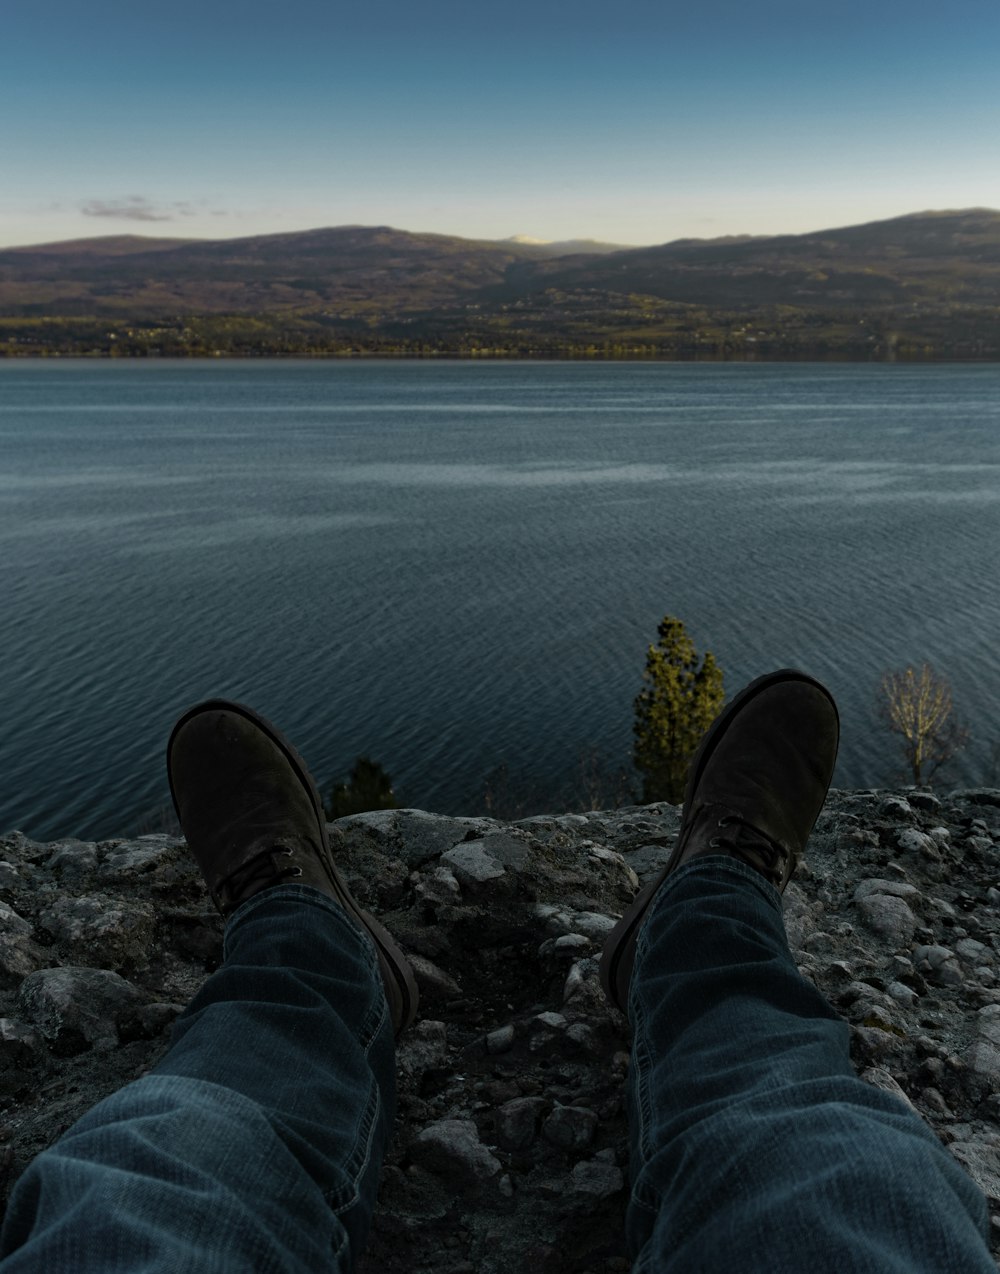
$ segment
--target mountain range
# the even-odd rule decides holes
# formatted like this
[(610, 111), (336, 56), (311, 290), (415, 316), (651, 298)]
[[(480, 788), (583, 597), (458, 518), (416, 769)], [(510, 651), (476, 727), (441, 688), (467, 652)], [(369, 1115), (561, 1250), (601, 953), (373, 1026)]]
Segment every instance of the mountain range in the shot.
[(638, 249), (588, 241), (476, 240), (378, 227), (348, 226), (221, 241), (115, 236), (0, 250), (0, 353), (329, 353), (362, 352), (637, 355), (696, 357), (931, 357), (992, 358), (1000, 357), (1000, 212), (987, 209), (919, 213), (866, 224), (796, 235), (684, 239)]

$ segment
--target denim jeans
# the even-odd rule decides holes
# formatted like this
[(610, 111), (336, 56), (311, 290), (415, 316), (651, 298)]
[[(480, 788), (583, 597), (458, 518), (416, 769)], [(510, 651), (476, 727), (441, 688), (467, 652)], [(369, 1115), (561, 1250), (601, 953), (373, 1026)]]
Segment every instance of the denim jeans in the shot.
[(705, 855), (676, 870), (660, 888), (638, 939), (630, 995), (633, 1048), (628, 1090), (633, 1190), (626, 1220), (634, 1274), (709, 1274), (734, 1269), (753, 1274), (997, 1274), (987, 1243), (988, 1215), (984, 1195), (919, 1117), (899, 1099), (858, 1079), (849, 1058), (849, 1029), (816, 988), (799, 973), (786, 941), (779, 892), (754, 869), (728, 856)]
[(2, 1274), (112, 1274), (313, 1274), (351, 1271), (366, 1240), (382, 1158), (396, 1110), (393, 1031), (373, 945), (337, 903), (311, 887), (288, 884), (262, 891), (234, 912), (226, 927), (223, 965), (210, 976), (175, 1025), (169, 1049), (153, 1071), (102, 1101), (32, 1162), (14, 1187), (0, 1238)]
[[(778, 892), (749, 866), (713, 855), (682, 868), (663, 885), (639, 937), (630, 1006), (634, 1037), (629, 1089), (633, 1187), (626, 1228), (637, 1274), (714, 1274), (736, 1268), (748, 1274), (991, 1274), (985, 1198), (924, 1123), (896, 1098), (857, 1079), (848, 1057), (848, 1027), (797, 969), (788, 949)], [(392, 1032), (373, 947), (334, 902), (306, 886), (286, 885), (261, 892), (235, 912), (226, 929), (225, 959), (176, 1023), (171, 1047), (153, 1072), (100, 1103), (32, 1163), (14, 1188), (0, 1239), (1, 1274), (98, 1274), (142, 1270), (144, 1274), (348, 1274), (363, 1249), (395, 1103)]]

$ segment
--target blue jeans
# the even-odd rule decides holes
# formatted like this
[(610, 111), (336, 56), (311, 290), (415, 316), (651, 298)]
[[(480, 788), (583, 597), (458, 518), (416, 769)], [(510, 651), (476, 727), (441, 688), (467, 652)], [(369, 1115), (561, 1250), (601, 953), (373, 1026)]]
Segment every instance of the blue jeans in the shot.
[(997, 1274), (987, 1243), (988, 1213), (984, 1195), (919, 1117), (896, 1097), (858, 1079), (849, 1058), (849, 1028), (798, 969), (787, 944), (779, 892), (754, 869), (728, 856), (706, 855), (677, 870), (660, 888), (638, 939), (628, 1008), (634, 1036), (628, 1091), (633, 1189), (626, 1221), (634, 1273), (708, 1274), (731, 1269), (772, 1274)]
[(31, 1164), (14, 1187), (0, 1238), (2, 1274), (105, 1274), (141, 1270), (146, 1274), (347, 1274), (363, 1248), (377, 1191), (379, 1169), (396, 1110), (393, 1031), (373, 945), (336, 902), (309, 886), (281, 885), (257, 894), (234, 912), (225, 929), (224, 963), (207, 980), (176, 1024), (169, 1050), (153, 1071), (99, 1103)]
[[(633, 1186), (626, 1231), (638, 1272), (711, 1273), (736, 1267), (750, 1274), (895, 1274), (996, 1274), (986, 1243), (986, 1200), (925, 1124), (895, 1098), (858, 1080), (848, 1059), (848, 1029), (796, 967), (787, 947), (777, 891), (752, 869), (729, 858), (711, 857), (682, 868), (661, 888), (639, 940), (631, 990), (634, 1043), (629, 1092)], [(15, 1186), (0, 1239), (1, 1271), (173, 1274), (300, 1274), (351, 1270), (364, 1244), (394, 1107), (393, 1034), (371, 944), (335, 904), (307, 886), (286, 885), (262, 892), (235, 912), (226, 930), (225, 960), (177, 1022), (171, 1047), (155, 1071), (100, 1103), (32, 1164)]]

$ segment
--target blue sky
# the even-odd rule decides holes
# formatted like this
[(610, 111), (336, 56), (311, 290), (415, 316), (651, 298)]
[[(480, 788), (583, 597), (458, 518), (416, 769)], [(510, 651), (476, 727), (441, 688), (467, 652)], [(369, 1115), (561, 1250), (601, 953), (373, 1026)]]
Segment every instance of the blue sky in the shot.
[(221, 238), (358, 222), (477, 237), (593, 238), (634, 245), (734, 233), (804, 232), (926, 209), (1000, 205), (1000, 3), (996, 0), (843, 0), (835, 6), (806, 0), (718, 0), (713, 4), (512, 0), (502, 6), (437, 0), (336, 0), (123, 2), (119, 0), (0, 0), (0, 246), (120, 233)]

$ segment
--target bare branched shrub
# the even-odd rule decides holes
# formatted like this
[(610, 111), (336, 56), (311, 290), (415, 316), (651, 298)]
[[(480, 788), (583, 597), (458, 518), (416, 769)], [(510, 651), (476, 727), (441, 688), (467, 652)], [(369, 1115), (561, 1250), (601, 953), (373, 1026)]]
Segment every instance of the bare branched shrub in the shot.
[(969, 739), (969, 731), (954, 715), (952, 691), (949, 681), (925, 662), (916, 671), (911, 665), (900, 672), (886, 672), (880, 682), (879, 713), (889, 729), (901, 739), (906, 763), (915, 784), (929, 783), (940, 768), (965, 746)]

